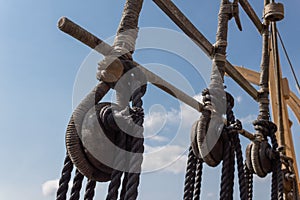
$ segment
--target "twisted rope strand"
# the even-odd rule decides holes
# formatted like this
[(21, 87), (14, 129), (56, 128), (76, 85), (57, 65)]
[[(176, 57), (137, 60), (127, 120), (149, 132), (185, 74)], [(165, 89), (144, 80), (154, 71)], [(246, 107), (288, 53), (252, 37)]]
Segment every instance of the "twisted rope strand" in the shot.
[(88, 180), (86, 187), (84, 198), (84, 200), (93, 200), (93, 198), (95, 194), (96, 181), (90, 180)]
[(57, 191), (56, 200), (66, 200), (66, 195), (68, 191), (68, 184), (71, 178), (71, 174), (73, 169), (73, 164), (69, 156), (67, 155), (65, 158), (64, 162), (64, 166), (62, 171), (60, 180), (59, 181), (59, 187)]
[(231, 191), (230, 186), (232, 185), (231, 181), (232, 177), (232, 156), (231, 154), (232, 150), (231, 143), (229, 140), (228, 142), (225, 146), (224, 156), (222, 164), (222, 170), (221, 181), (220, 200), (230, 200), (232, 195), (230, 192)]
[(130, 173), (128, 173), (128, 176), (126, 188), (125, 200), (133, 200), (137, 198), (138, 192), (138, 188), (140, 181), (140, 177), (141, 167), (143, 160), (144, 145), (143, 128), (144, 116), (142, 107), (143, 103), (142, 98), (144, 94), (146, 86), (142, 86), (136, 90), (138, 91), (134, 93), (132, 101), (133, 110), (136, 110), (138, 115), (136, 121), (137, 129), (134, 136), (131, 140), (131, 150), (130, 150), (133, 154), (129, 161), (130, 171)]
[[(116, 155), (113, 166), (114, 166), (114, 169), (111, 175), (111, 181), (109, 185), (108, 192), (106, 199), (107, 200), (116, 200), (118, 197), (118, 190), (121, 184), (121, 178), (123, 174), (123, 172), (119, 170), (122, 169), (124, 169), (126, 161), (124, 156), (125, 152), (121, 151), (116, 154)], [(124, 149), (126, 145), (126, 139), (122, 137), (117, 137), (117, 143), (120, 148), (120, 149)]]
[(252, 200), (253, 192), (253, 176), (252, 171), (251, 173), (247, 166), (245, 162), (244, 164), (245, 180), (245, 181), (247, 185), (247, 198), (248, 196), (247, 200)]
[(199, 200), (200, 198), (201, 189), (202, 173), (203, 165), (203, 161), (199, 159), (197, 159), (196, 170), (195, 182), (194, 189), (193, 200)]
[(193, 152), (193, 150), (191, 146), (190, 145), (188, 156), (187, 166), (186, 171), (185, 178), (184, 195), (184, 200), (192, 200), (193, 196), (195, 180), (196, 170), (196, 158)]
[(73, 185), (71, 191), (70, 200), (79, 200), (80, 196), (80, 191), (82, 186), (82, 182), (84, 178), (84, 176), (80, 173), (78, 169), (77, 169), (75, 173), (75, 176), (73, 181)]
[(238, 134), (235, 134), (234, 139), (235, 148), (236, 156), (238, 171), (239, 185), (240, 195), (240, 199), (243, 200), (247, 200), (248, 193), (247, 189), (247, 185), (245, 177), (245, 173), (244, 168), (243, 159), (241, 147), (239, 136)]

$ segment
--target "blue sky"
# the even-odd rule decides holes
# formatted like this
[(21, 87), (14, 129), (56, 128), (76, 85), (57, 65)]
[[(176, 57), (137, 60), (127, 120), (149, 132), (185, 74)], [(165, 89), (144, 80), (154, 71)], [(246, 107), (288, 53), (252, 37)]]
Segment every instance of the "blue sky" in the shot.
[[(53, 191), (61, 170), (65, 153), (64, 136), (65, 130), (74, 105), (83, 94), (88, 92), (96, 82), (95, 75), (98, 57), (87, 47), (59, 31), (56, 26), (58, 19), (62, 16), (68, 17), (103, 39), (111, 38), (115, 33), (121, 17), (124, 1), (66, 1), (0, 0), (0, 90), (2, 95), (0, 99), (1, 125), (0, 155), (2, 159), (0, 170), (0, 199), (17, 200), (42, 200), (54, 199)], [(182, 199), (185, 157), (177, 158), (187, 149), (190, 130), (189, 125), (198, 118), (196, 113), (151, 85), (144, 99), (146, 112), (146, 133), (150, 135), (152, 130), (157, 135), (146, 140), (147, 150), (161, 152), (151, 167), (160, 167), (177, 160), (169, 167), (142, 175), (139, 199)], [(186, 57), (181, 57), (174, 53), (159, 49), (141, 48), (135, 54), (136, 60), (162, 76), (180, 88), (187, 89), (189, 94), (197, 95), (206, 87), (205, 80), (209, 77), (204, 69), (210, 69), (210, 61), (199, 51), (186, 52), (197, 57), (197, 66), (192, 65)], [(228, 59), (234, 64), (243, 66), (258, 71), (261, 57), (261, 40), (258, 33), (242, 10), (241, 17), (244, 32), (239, 32), (233, 21), (230, 22), (228, 54)], [(187, 1), (173, 0), (176, 4), (207, 37), (213, 44), (217, 25), (218, 1), (203, 2), (194, 0)], [(300, 31), (298, 10), (300, 1), (285, 1), (286, 18), (278, 26), (289, 52), (297, 74), (299, 78), (300, 59), (298, 55), (300, 43), (299, 38)], [(238, 99), (235, 110), (236, 117), (243, 120), (245, 129), (252, 131), (251, 121), (255, 119), (258, 113), (258, 105), (230, 79), (226, 78), (227, 89)], [(145, 1), (140, 20), (140, 27), (157, 27), (170, 29), (182, 33), (176, 26), (152, 1)], [(217, 199), (219, 190), (220, 167), (212, 169), (205, 167), (204, 171), (202, 195), (203, 199)], [(269, 179), (256, 179), (254, 191), (256, 199), (266, 199), (270, 190)], [(291, 113), (296, 152), (300, 150), (299, 134), (300, 130), (299, 123)], [(286, 59), (282, 57), (283, 76), (288, 77), (290, 87), (298, 96)], [(107, 184), (99, 184), (97, 190), (97, 199), (104, 198)], [(262, 2), (252, 1), (253, 6), (258, 14), (262, 13)], [(160, 42), (161, 37), (155, 35), (150, 39)], [(190, 42), (190, 46), (177, 46), (184, 50), (194, 46)], [(178, 42), (166, 39), (168, 45)], [(247, 144), (247, 140), (242, 139), (243, 146)], [(82, 91), (78, 91), (78, 86), (82, 86)], [(110, 100), (111, 95), (107, 95), (106, 100)], [(234, 191), (238, 191), (236, 182)], [(234, 199), (238, 199), (237, 192)]]

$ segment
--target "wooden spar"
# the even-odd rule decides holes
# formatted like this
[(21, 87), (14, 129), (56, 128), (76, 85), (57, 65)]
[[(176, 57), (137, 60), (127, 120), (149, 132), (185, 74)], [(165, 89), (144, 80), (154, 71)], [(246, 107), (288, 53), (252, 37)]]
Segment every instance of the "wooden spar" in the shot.
[(112, 50), (111, 46), (99, 39), (95, 36), (72, 21), (65, 17), (61, 17), (58, 22), (58, 27), (59, 29), (75, 38), (91, 48), (104, 55), (105, 56), (110, 55), (110, 54)]
[(252, 7), (248, 1), (249, 0), (239, 0), (239, 2), (243, 9), (252, 21), (260, 34), (261, 34), (263, 29), (263, 25), (260, 19), (257, 15)]
[[(198, 46), (203, 50), (205, 54), (211, 58), (212, 58), (213, 52), (214, 47), (213, 46), (205, 37), (190, 21), (176, 6), (171, 0), (153, 0), (170, 18), (181, 30), (195, 42), (197, 46)], [(253, 99), (257, 101), (258, 92), (233, 66), (229, 61), (226, 61), (225, 70), (225, 72), (243, 88)]]
[[(289, 98), (285, 98), (285, 100), (288, 106), (290, 107), (298, 121), (300, 124), (300, 100), (293, 91), (289, 91)], [(259, 73), (257, 72), (243, 67), (235, 66), (236, 69), (251, 83), (256, 84), (254, 85), (259, 85)]]
[[(104, 55), (108, 55), (112, 51), (112, 47), (108, 44), (103, 41), (87, 31), (81, 27), (65, 17), (62, 17), (58, 23), (58, 28), (62, 31), (68, 34), (73, 37), (100, 53)], [(151, 72), (142, 66), (137, 63), (135, 64), (143, 71), (147, 78), (148, 82), (149, 82), (161, 89), (172, 96), (180, 100), (196, 110), (200, 112), (203, 110), (203, 105), (195, 99), (191, 97), (171, 84), (161, 78), (157, 75)]]

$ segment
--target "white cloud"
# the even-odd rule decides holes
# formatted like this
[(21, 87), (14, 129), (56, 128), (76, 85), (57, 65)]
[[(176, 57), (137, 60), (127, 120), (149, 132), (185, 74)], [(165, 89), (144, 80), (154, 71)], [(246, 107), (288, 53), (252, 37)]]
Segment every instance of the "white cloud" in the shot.
[(242, 123), (244, 125), (249, 125), (253, 123), (253, 122), (257, 117), (257, 116), (253, 114), (250, 114), (246, 116), (239, 119)]
[[(49, 180), (43, 183), (42, 186), (42, 192), (44, 196), (49, 197), (55, 196), (58, 188), (59, 186), (59, 179), (55, 179), (53, 180)], [(73, 181), (70, 181), (68, 185), (69, 185), (69, 188), (71, 188), (73, 183)]]
[(164, 109), (162, 109), (158, 111), (155, 111), (151, 112), (151, 107), (150, 109), (150, 113), (145, 116), (144, 124), (145, 132), (145, 137), (149, 137), (155, 135), (164, 128), (167, 123), (170, 124), (175, 124), (179, 122), (180, 120), (180, 115), (179, 115), (177, 110), (173, 109), (169, 110), (171, 111), (167, 111)]
[(51, 196), (55, 195), (59, 185), (59, 180), (57, 179), (53, 180), (46, 181), (46, 182), (42, 184), (42, 192), (44, 196)]
[(216, 197), (216, 194), (211, 192), (209, 192), (208, 194), (207, 192), (207, 197), (210, 198)]
[(177, 174), (185, 171), (185, 168), (187, 157), (185, 154), (186, 150), (186, 148), (176, 145), (158, 146), (154, 147), (146, 145), (145, 146), (145, 152), (144, 159), (142, 167), (144, 172), (148, 172), (159, 171), (169, 172)]
[(163, 136), (156, 135), (154, 136), (149, 137), (150, 140), (158, 142), (167, 142), (169, 139), (168, 138)]
[(242, 96), (237, 96), (236, 99), (237, 102), (240, 103), (241, 103), (243, 99)]
[[(200, 113), (193, 108), (185, 104), (182, 104), (180, 110), (172, 109), (170, 111), (166, 111), (163, 106), (156, 104), (150, 108), (150, 112), (145, 117), (144, 128), (145, 126), (145, 136), (148, 137), (156, 134), (165, 127), (166, 124), (171, 125), (177, 125), (181, 123), (182, 126), (186, 128), (188, 127), (190, 128), (194, 122), (198, 119), (199, 119)], [(199, 94), (193, 97), (199, 101), (201, 101), (203, 95)]]

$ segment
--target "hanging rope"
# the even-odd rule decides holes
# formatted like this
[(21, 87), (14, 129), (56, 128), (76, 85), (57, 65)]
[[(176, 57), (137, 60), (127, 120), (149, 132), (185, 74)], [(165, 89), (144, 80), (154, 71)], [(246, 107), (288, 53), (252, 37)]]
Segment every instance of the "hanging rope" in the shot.
[[(118, 197), (118, 190), (120, 186), (121, 182), (121, 178), (123, 174), (123, 171), (118, 170), (120, 169), (124, 169), (125, 165), (125, 159), (124, 154), (121, 150), (121, 152), (117, 153), (115, 159), (114, 158), (114, 163), (113, 165), (115, 168), (112, 173), (111, 176), (111, 181), (109, 185), (108, 192), (108, 194), (106, 198), (108, 200), (116, 200)], [(117, 140), (117, 145), (118, 143), (119, 148), (125, 149), (126, 143), (126, 138), (123, 138), (119, 136)]]
[(90, 180), (88, 180), (86, 187), (84, 198), (84, 200), (93, 200), (95, 193), (96, 181)]
[(232, 146), (231, 142), (228, 137), (224, 150), (224, 155), (222, 165), (221, 185), (220, 196), (220, 200), (231, 200), (233, 196), (232, 192), (233, 188), (233, 176), (234, 170), (233, 166), (234, 166), (232, 163), (234, 155), (232, 153)]
[(84, 178), (84, 177), (78, 170), (78, 168), (75, 173), (75, 176), (73, 180), (73, 185), (71, 191), (70, 200), (79, 200), (80, 196), (80, 191), (82, 186), (82, 182)]
[(69, 156), (67, 155), (64, 162), (64, 166), (62, 171), (60, 180), (59, 181), (59, 187), (57, 191), (56, 200), (66, 200), (66, 195), (68, 191), (68, 185), (70, 181), (71, 177), (71, 175), (73, 168), (73, 164)]
[(203, 165), (203, 161), (199, 159), (197, 159), (196, 169), (196, 173), (195, 180), (194, 189), (193, 200), (199, 200), (200, 198), (201, 189), (202, 173)]
[(186, 200), (198, 200), (200, 197), (201, 186), (202, 174), (203, 162), (202, 160), (197, 158), (194, 154), (193, 148), (191, 146), (189, 149), (187, 164), (186, 172), (185, 176), (184, 191), (184, 195), (183, 199)]
[(192, 146), (191, 148), (190, 146), (188, 155), (187, 166), (185, 175), (184, 192), (184, 200), (192, 200), (194, 195), (194, 190), (196, 171), (196, 158), (193, 152)]
[(244, 164), (244, 168), (245, 176), (244, 174), (246, 185), (247, 185), (246, 189), (247, 187), (247, 198), (245, 199), (249, 200), (252, 200), (253, 192), (253, 172), (250, 171), (247, 166), (245, 162)]

